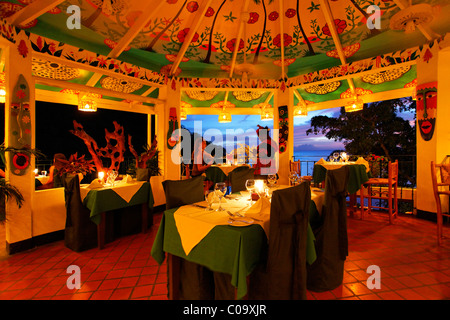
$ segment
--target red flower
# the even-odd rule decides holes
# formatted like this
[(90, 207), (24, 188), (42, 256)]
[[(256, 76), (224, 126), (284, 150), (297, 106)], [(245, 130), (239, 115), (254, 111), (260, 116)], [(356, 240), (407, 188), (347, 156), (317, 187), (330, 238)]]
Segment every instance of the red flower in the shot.
[(250, 15), (250, 17), (248, 21), (249, 24), (253, 24), (253, 23), (257, 22), (258, 18), (259, 18), (259, 14), (255, 12), (251, 12)]
[(49, 51), (53, 54), (55, 53), (56, 49), (56, 44), (54, 43), (50, 43), (49, 46)]
[[(284, 33), (283, 37), (284, 45), (285, 47), (289, 45), (292, 41), (292, 37), (285, 33)], [(279, 33), (273, 40), (273, 44), (278, 47), (281, 47), (281, 36)]]
[[(334, 21), (336, 28), (338, 34), (342, 33), (345, 29), (347, 26), (347, 24), (345, 20), (335, 19)], [(324, 24), (326, 25), (322, 28), (322, 32), (326, 35), (331, 36), (331, 33), (329, 29), (328, 24)]]
[(188, 11), (192, 13), (198, 10), (199, 6), (197, 2), (196, 1), (192, 1), (188, 3), (187, 2), (186, 8)]
[[(227, 42), (226, 47), (232, 52), (234, 51), (236, 39), (237, 38), (233, 38), (233, 39)], [(243, 39), (241, 39), (239, 43), (238, 51), (239, 51), (243, 49), (245, 44), (244, 43)]]
[(24, 40), (21, 40), (17, 48), (19, 52), (19, 54), (23, 56), (24, 58), (26, 57), (28, 53), (28, 49), (26, 44)]
[[(180, 42), (184, 42), (185, 38), (189, 32), (190, 28), (186, 28), (182, 30), (177, 34), (177, 37)], [(192, 38), (191, 42), (195, 42), (197, 41), (199, 37), (198, 33), (195, 33), (194, 37)]]
[(429, 61), (433, 56), (432, 52), (429, 49), (428, 47), (424, 55), (423, 59), (427, 64)]
[(278, 12), (274, 11), (270, 13), (268, 17), (270, 19), (268, 20), (275, 21), (279, 16)]
[(214, 15), (215, 12), (213, 8), (211, 7), (210, 6), (207, 10), (207, 12), (205, 14), (206, 17), (210, 17)]
[(285, 12), (285, 16), (288, 18), (291, 18), (295, 16), (296, 14), (296, 10), (291, 8), (289, 9)]

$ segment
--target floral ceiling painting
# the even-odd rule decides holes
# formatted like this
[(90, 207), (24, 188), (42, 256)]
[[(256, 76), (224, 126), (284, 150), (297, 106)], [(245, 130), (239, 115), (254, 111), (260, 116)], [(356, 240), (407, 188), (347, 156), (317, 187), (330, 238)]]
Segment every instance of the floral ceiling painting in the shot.
[[(283, 88), (291, 86), (302, 86), (298, 93), (308, 95), (308, 102), (324, 98), (331, 92), (318, 93), (326, 88), (308, 88), (316, 81), (327, 77), (326, 72), (351, 75), (355, 68), (360, 72), (417, 59), (423, 46), (445, 36), (450, 29), (450, 3), (445, 0), (216, 0), (82, 0), (50, 1), (47, 12), (34, 16), (29, 13), (27, 21), (21, 21), (17, 13), (36, 3), (32, 0), (0, 1), (0, 17), (33, 34), (33, 50), (76, 61), (123, 73), (155, 84), (198, 88), (205, 87)], [(414, 80), (415, 67), (403, 72), (397, 72), (398, 78), (389, 80), (391, 85), (397, 82), (400, 87)], [(380, 85), (386, 80), (381, 76), (367, 81), (358, 76), (354, 79), (361, 88)], [(80, 29), (68, 28), (68, 19), (73, 18), (74, 7), (79, 9)], [(350, 86), (342, 80), (333, 92), (339, 96)], [(95, 54), (87, 59), (86, 51)], [(93, 75), (84, 73), (88, 81)], [(91, 80), (97, 87), (101, 82)], [(11, 30), (3, 30), (4, 36)]]

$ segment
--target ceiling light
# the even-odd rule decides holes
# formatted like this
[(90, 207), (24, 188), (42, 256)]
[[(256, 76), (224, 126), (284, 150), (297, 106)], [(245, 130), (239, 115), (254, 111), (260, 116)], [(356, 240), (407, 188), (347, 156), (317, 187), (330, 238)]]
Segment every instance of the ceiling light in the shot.
[(305, 103), (298, 103), (294, 108), (294, 113), (293, 115), (294, 117), (307, 116), (308, 113), (307, 106)]
[(90, 94), (80, 94), (79, 97), (78, 110), (86, 112), (96, 112), (97, 110), (97, 103)]

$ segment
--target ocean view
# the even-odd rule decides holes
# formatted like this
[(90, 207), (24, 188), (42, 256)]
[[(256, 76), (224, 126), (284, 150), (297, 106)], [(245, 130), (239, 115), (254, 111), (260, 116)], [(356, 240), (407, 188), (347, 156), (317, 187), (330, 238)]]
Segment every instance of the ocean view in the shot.
[(314, 164), (314, 163), (322, 158), (326, 159), (334, 149), (331, 150), (300, 150), (294, 151), (294, 160), (299, 160), (302, 162), (301, 169), (301, 175), (304, 176), (308, 175), (312, 175)]

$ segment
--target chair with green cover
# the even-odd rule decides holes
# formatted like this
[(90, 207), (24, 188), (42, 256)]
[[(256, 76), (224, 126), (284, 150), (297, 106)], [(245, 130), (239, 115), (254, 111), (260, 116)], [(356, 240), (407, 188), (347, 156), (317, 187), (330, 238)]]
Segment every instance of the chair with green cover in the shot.
[(81, 200), (79, 179), (78, 175), (73, 176), (71, 175), (62, 179), (65, 195), (66, 216), (65, 235), (65, 246), (77, 252), (79, 252), (93, 248), (97, 246), (97, 226), (90, 218), (90, 210), (84, 206)]
[[(178, 257), (173, 256), (172, 259), (176, 260), (180, 270), (179, 279), (178, 298), (182, 300), (210, 300), (214, 299), (214, 276), (212, 271), (205, 267)], [(178, 207), (184, 205), (190, 204), (204, 200), (204, 176), (198, 176), (192, 178), (181, 180), (166, 180), (162, 182), (166, 200), (166, 210)]]
[(349, 169), (347, 165), (340, 168), (327, 171), (325, 182), (325, 197), (321, 215), (322, 219), (322, 223), (313, 230), (315, 238), (315, 245), (317, 257), (316, 261), (307, 267), (307, 288), (312, 291), (321, 292), (335, 289), (342, 284), (344, 271), (344, 263), (348, 254), (347, 215), (347, 208), (346, 204), (347, 188), (349, 176)]
[(307, 238), (311, 192), (308, 182), (304, 182), (299, 185), (279, 190), (273, 192), (271, 204), (269, 240), (267, 259), (266, 263), (258, 265), (249, 277), (248, 299), (284, 300), (305, 300), (307, 291), (306, 284), (306, 272), (307, 264), (306, 260)]
[(202, 201), (204, 200), (204, 184), (203, 186), (204, 176), (198, 176), (192, 178), (181, 180), (166, 180), (162, 182), (163, 187), (166, 199), (166, 210), (184, 205)]
[(242, 167), (236, 168), (228, 174), (229, 181), (233, 193), (246, 190), (245, 183), (248, 179), (254, 179), (255, 177), (254, 170), (256, 169), (244, 166)]

